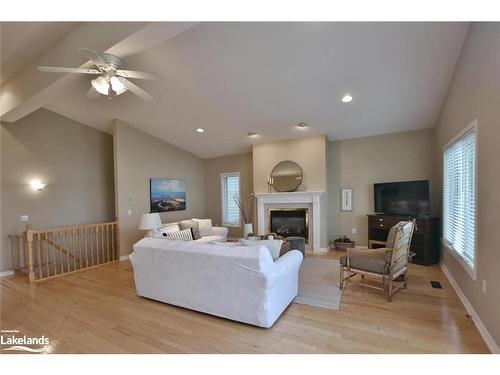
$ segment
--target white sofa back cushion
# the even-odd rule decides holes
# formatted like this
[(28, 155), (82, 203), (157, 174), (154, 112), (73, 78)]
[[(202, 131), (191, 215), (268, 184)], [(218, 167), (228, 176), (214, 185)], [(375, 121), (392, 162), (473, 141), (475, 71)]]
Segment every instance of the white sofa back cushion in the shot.
[(248, 240), (242, 239), (241, 242), (243, 246), (256, 246), (261, 245), (266, 247), (270, 253), (273, 259), (274, 260), (278, 259), (280, 254), (281, 247), (283, 243), (283, 240)]
[(213, 236), (213, 231), (212, 227), (213, 227), (211, 219), (202, 219), (192, 218), (193, 221), (198, 223), (198, 230), (201, 237)]

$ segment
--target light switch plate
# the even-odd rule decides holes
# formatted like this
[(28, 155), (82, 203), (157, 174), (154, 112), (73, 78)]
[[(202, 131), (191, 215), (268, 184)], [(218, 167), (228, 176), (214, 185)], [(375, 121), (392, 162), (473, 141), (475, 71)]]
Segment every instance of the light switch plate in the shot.
[(27, 215), (21, 215), (20, 217), (20, 221), (23, 222), (28, 222), (29, 220), (29, 216)]
[(356, 234), (357, 232), (357, 228), (352, 228), (352, 234)]
[(132, 215), (132, 211), (130, 210), (128, 210), (128, 216), (131, 216)]

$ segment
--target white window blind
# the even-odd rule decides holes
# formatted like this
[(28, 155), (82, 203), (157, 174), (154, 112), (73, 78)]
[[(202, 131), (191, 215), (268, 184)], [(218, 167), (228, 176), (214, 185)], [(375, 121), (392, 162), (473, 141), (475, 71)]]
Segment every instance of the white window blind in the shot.
[(222, 201), (222, 211), (223, 225), (225, 226), (240, 227), (240, 212), (236, 202), (236, 198), (240, 195), (240, 173), (227, 173), (221, 175)]
[(444, 226), (443, 231), (445, 245), (458, 259), (465, 267), (475, 271), (476, 241), (476, 148), (477, 128), (475, 123), (445, 147), (444, 152), (444, 189), (443, 220)]

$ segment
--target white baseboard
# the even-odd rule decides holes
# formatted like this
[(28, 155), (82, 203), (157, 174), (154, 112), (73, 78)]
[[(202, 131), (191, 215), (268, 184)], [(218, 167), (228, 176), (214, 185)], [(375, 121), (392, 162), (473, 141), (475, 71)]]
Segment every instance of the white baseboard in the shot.
[(440, 266), (452, 286), (475, 324), (478, 330), (491, 352), (495, 354), (500, 354), (500, 348), (488, 331), (470, 302), (462, 291), (450, 272), (444, 263), (440, 263)]
[(129, 255), (123, 255), (125, 256), (120, 256), (119, 260), (122, 261), (128, 260), (129, 259)]
[(14, 274), (14, 271), (13, 270), (10, 270), (6, 271), (0, 272), (0, 277), (5, 277), (10, 276)]

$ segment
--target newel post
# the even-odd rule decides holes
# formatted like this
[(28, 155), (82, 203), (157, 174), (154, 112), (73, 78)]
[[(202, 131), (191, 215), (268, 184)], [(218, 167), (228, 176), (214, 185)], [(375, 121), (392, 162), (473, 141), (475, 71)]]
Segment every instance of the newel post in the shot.
[(28, 256), (28, 260), (29, 274), (28, 273), (29, 281), (30, 283), (34, 281), (35, 277), (34, 273), (33, 260), (33, 232), (31, 229), (31, 225), (27, 223), (25, 232), (26, 236), (26, 240)]

